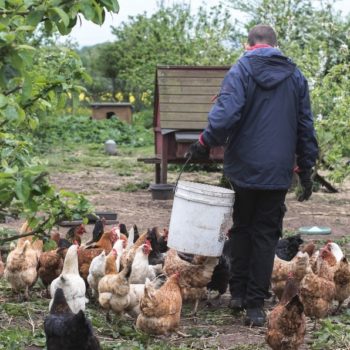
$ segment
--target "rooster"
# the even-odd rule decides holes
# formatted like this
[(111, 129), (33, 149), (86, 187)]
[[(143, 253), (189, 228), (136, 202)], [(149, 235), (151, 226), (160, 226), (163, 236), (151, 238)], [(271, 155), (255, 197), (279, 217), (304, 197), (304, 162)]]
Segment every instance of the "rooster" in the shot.
[(50, 313), (45, 319), (44, 323), (44, 327), (46, 338), (46, 342), (47, 350), (100, 350), (101, 348), (98, 340), (94, 334), (90, 321), (86, 317), (82, 310), (75, 314), (72, 312), (61, 288), (57, 288), (55, 292), (51, 308)]
[(303, 344), (306, 331), (306, 318), (304, 312), (304, 308), (299, 296), (298, 281), (293, 278), (293, 274), (291, 273), (287, 281), (280, 301), (276, 307), (269, 313), (267, 327), (266, 341), (273, 350), (297, 350)]
[(179, 284), (179, 273), (176, 273), (169, 277), (162, 287), (156, 289), (149, 281), (145, 284), (143, 297), (141, 298), (140, 305), (141, 314), (137, 317), (136, 327), (147, 333), (156, 334), (165, 334), (175, 330), (179, 325), (182, 306), (182, 301), (181, 290)]
[[(80, 277), (79, 273), (78, 260), (78, 245), (73, 245), (68, 248), (64, 262), (63, 269), (59, 277), (52, 281), (50, 288), (50, 292), (52, 299), (55, 294), (55, 292), (58, 288), (62, 288), (70, 308), (74, 313), (78, 313), (81, 310), (85, 311), (85, 304), (87, 300), (85, 297), (86, 288), (84, 280)], [(50, 301), (49, 309), (51, 309), (53, 299)]]

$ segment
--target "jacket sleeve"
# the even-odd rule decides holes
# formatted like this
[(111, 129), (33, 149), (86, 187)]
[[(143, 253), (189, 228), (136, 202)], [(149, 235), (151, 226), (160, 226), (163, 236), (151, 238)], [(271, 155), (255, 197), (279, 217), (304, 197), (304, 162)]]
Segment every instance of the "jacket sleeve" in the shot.
[(299, 99), (299, 110), (297, 132), (297, 144), (296, 148), (297, 164), (301, 171), (311, 169), (315, 165), (318, 154), (318, 147), (311, 109), (310, 103), (309, 90), (307, 81), (302, 75), (302, 86), (300, 90)]
[(244, 74), (238, 65), (234, 65), (226, 75), (224, 79), (216, 102), (209, 113), (208, 118), (208, 124), (202, 135), (203, 138), (206, 145), (210, 147), (224, 145), (232, 132), (233, 129), (241, 117), (241, 113), (246, 101), (246, 80)]

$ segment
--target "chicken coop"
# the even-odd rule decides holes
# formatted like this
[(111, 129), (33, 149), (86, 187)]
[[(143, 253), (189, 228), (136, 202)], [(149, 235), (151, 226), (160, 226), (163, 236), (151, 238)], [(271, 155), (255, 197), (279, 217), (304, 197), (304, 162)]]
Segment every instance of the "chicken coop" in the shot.
[[(197, 140), (200, 134), (207, 124), (207, 117), (210, 110), (220, 89), (222, 81), (230, 66), (158, 66), (156, 70), (155, 85), (154, 114), (153, 124), (154, 128), (155, 150), (155, 157), (147, 159), (143, 158), (139, 160), (142, 161), (155, 164), (155, 184), (167, 184), (167, 179), (168, 163), (174, 163), (181, 164), (185, 162), (184, 156), (191, 143)], [(202, 161), (201, 163), (216, 161), (221, 163), (223, 159), (223, 147), (211, 148), (210, 161)]]
[(101, 103), (91, 103), (90, 106), (92, 110), (92, 119), (109, 119), (115, 116), (119, 119), (127, 123), (131, 124), (132, 122), (133, 107), (131, 103), (122, 103), (106, 102)]

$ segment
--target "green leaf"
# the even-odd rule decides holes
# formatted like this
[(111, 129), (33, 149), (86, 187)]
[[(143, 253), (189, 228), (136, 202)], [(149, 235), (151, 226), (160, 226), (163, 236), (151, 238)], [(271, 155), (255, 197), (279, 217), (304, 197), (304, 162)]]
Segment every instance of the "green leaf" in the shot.
[(6, 96), (0, 93), (0, 108), (2, 108), (6, 106), (8, 102), (8, 100)]
[(27, 17), (26, 20), (27, 24), (31, 26), (37, 26), (42, 20), (45, 13), (44, 11), (40, 11), (36, 10), (38, 11), (31, 11)]
[(22, 89), (22, 102), (25, 102), (29, 100), (32, 96), (32, 82), (30, 77), (26, 75)]
[(120, 8), (118, 2), (119, 1), (113, 0), (101, 0), (101, 3), (110, 11), (114, 11), (112, 12), (118, 13)]
[(58, 7), (55, 7), (51, 9), (58, 14), (62, 21), (65, 27), (68, 27), (70, 19), (69, 18), (69, 17), (66, 12), (62, 10), (62, 9)]

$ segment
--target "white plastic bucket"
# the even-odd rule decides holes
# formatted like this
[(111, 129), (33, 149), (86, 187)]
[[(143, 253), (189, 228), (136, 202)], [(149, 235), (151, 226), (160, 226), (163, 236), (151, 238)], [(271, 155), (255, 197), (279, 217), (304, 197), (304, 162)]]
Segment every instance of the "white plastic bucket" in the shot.
[(206, 256), (211, 256), (215, 257), (221, 255), (226, 237), (226, 233), (230, 226), (232, 214), (234, 198), (234, 191), (220, 187), (186, 181), (179, 181), (177, 187), (174, 197), (169, 229), (168, 246), (182, 252)]

